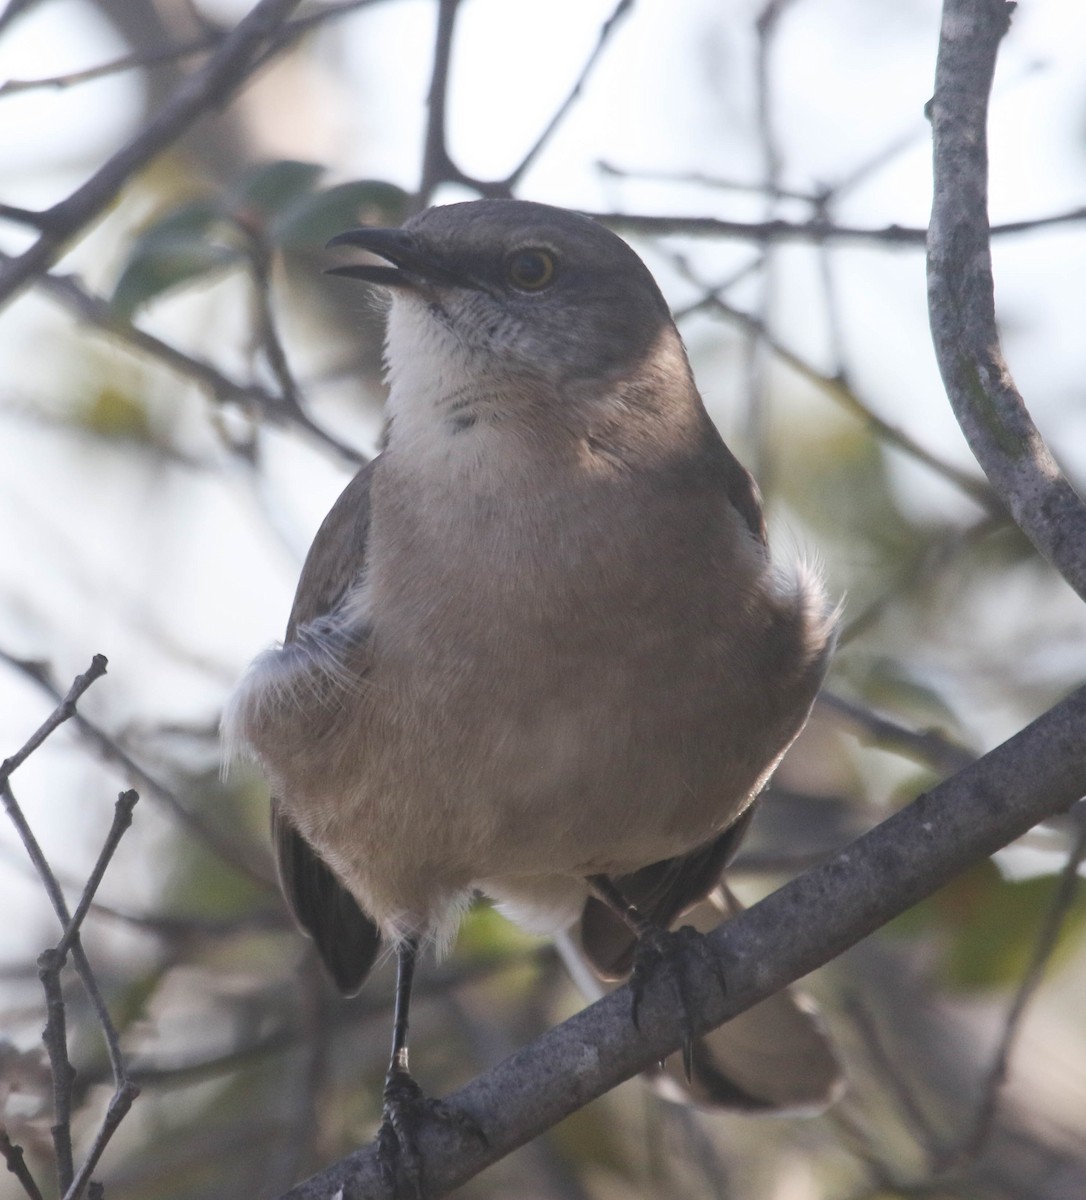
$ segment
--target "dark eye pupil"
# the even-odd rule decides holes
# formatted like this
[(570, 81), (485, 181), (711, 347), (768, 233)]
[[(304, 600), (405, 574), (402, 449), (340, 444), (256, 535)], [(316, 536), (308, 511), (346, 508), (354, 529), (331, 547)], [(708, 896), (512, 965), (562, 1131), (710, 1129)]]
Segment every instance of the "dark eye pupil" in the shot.
[(536, 288), (542, 286), (548, 282), (553, 272), (553, 263), (549, 255), (536, 251), (522, 251), (513, 256), (509, 264), (509, 276), (513, 283), (523, 288)]

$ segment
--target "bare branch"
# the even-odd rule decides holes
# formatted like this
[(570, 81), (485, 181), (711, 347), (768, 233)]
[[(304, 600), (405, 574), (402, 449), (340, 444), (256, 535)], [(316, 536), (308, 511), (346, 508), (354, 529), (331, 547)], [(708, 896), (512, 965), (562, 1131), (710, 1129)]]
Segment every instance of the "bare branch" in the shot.
[(77, 1200), (85, 1189), (93, 1197), (95, 1186), (89, 1179), (110, 1140), (141, 1090), (134, 1082), (126, 1079), (111, 1098), (105, 1116), (88, 1153), (70, 1187), (64, 1194), (63, 1200)]
[(284, 406), (293, 414), (304, 413), (297, 382), (292, 371), (279, 334), (272, 303), (271, 288), (272, 249), (259, 229), (250, 228), (241, 223), (240, 229), (246, 244), (256, 310), (257, 336), (265, 357), (279, 387)]
[(1023, 531), (1082, 598), (1086, 598), (1086, 506), (1059, 468), (1029, 414), (1003, 359), (996, 323), (987, 213), (987, 106), (997, 52), (1014, 6), (1002, 0), (945, 0), (937, 64), (935, 94), (931, 106), (934, 148), (934, 197), (928, 245), (929, 304), (933, 339), (943, 379), (956, 417), (979, 463)]
[[(133, 69), (145, 69), (168, 63), (175, 63), (190, 57), (213, 50), (223, 42), (225, 33), (212, 31), (184, 43), (124, 55), (92, 67), (49, 77), (25, 80), (9, 79), (0, 85), (0, 99), (13, 94), (35, 90), (60, 90)], [(316, 11), (285, 23), (277, 36), (269, 40), (277, 48), (295, 40), (299, 35), (327, 22), (384, 1), (380, 0), (346, 0), (342, 3), (328, 5)]]
[[(827, 376), (780, 342), (760, 318), (736, 308), (722, 296), (723, 288), (707, 288), (703, 297), (675, 313), (675, 319), (680, 322), (695, 312), (714, 310), (747, 331), (756, 334), (779, 360), (825, 392), (838, 404), (871, 429), (874, 435), (922, 463), (967, 495), (989, 513), (1002, 515), (1003, 509), (984, 482), (940, 458), (919, 443), (903, 430), (882, 418), (840, 379)], [(683, 256), (673, 256), (675, 262), (690, 280), (705, 288), (704, 283), (696, 278)]]
[(897, 752), (947, 775), (966, 768), (975, 760), (975, 755), (965, 748), (953, 742), (936, 730), (914, 730), (842, 696), (823, 690), (818, 697), (818, 708), (828, 708), (853, 727), (857, 735), (873, 742), (883, 749)]
[(434, 56), (428, 95), (428, 117), (418, 198), (418, 207), (425, 207), (430, 201), (436, 188), (444, 181), (473, 182), (464, 177), (450, 157), (447, 149), (446, 107), (452, 46), (457, 14), (461, 0), (439, 0)]
[(48, 1055), (53, 1091), (54, 1122), (51, 1128), (59, 1189), (62, 1195), (66, 1194), (74, 1177), (74, 1167), (71, 1134), (72, 1098), (75, 1073), (68, 1054), (67, 1043), (66, 1012), (59, 976), (64, 959), (53, 948), (43, 952), (38, 959), (39, 976), (45, 995), (47, 1020), (42, 1037)]
[(77, 702), (95, 681), (105, 675), (108, 661), (104, 655), (97, 654), (93, 658), (90, 666), (84, 674), (77, 676), (71, 687), (53, 712), (17, 753), (0, 763), (0, 786), (6, 785), (12, 773), (62, 724), (75, 715)]
[(233, 30), (200, 71), (182, 82), (172, 97), (138, 133), (77, 190), (42, 215), (44, 232), (26, 252), (8, 262), (0, 272), (0, 303), (6, 302), (34, 277), (47, 269), (58, 258), (67, 242), (105, 210), (133, 175), (182, 135), (191, 124), (212, 107), (222, 103), (248, 79), (265, 48), (299, 0), (260, 0)]
[(22, 1147), (12, 1143), (7, 1131), (0, 1127), (0, 1153), (3, 1157), (8, 1171), (15, 1176), (29, 1200), (45, 1200), (26, 1163)]
[[(246, 410), (257, 409), (267, 419), (277, 424), (293, 423), (314, 439), (348, 461), (361, 465), (366, 459), (357, 449), (343, 442), (314, 422), (304, 409), (254, 382), (240, 383), (204, 359), (185, 352), (120, 317), (110, 304), (101, 297), (89, 292), (72, 276), (44, 273), (35, 281), (38, 288), (63, 305), (80, 319), (106, 334), (116, 338), (128, 347), (146, 354), (178, 374), (203, 388), (219, 403), (234, 403)], [(0, 264), (11, 260), (0, 253)]]
[[(1086, 717), (1086, 689), (1080, 689), (997, 749), (902, 810), (824, 864), (804, 874), (717, 930), (709, 939), (729, 982), (724, 996), (709, 971), (693, 991), (694, 1009), (703, 1015), (705, 1029), (716, 1026), (827, 961), (953, 878), (964, 868), (1025, 833), (1032, 825), (1071, 806), (1086, 790), (1086, 741), (1080, 736)], [(540, 1038), (453, 1095), (448, 1104), (467, 1113), (487, 1134), (488, 1146), (457, 1137), (446, 1127), (427, 1126), (421, 1139), (430, 1194), (443, 1195), (573, 1111), (677, 1049), (683, 1033), (666, 988), (649, 986), (643, 1001), (639, 1035), (629, 1020), (630, 993), (623, 987)], [(371, 1146), (355, 1153), (288, 1192), (287, 1200), (325, 1200), (342, 1187), (375, 1200), (389, 1195)]]
[(63, 958), (67, 953), (73, 940), (78, 934), (106, 870), (124, 834), (131, 825), (133, 810), (139, 798), (135, 791), (130, 790), (120, 794), (115, 805), (114, 819), (102, 849), (84, 888), (75, 910), (65, 928), (61, 939), (55, 948), (57, 954)]
[[(182, 828), (210, 851), (265, 890), (278, 890), (266, 863), (255, 859), (248, 846), (205, 823), (199, 815), (188, 809), (172, 791), (133, 760), (129, 754), (110, 736), (82, 714), (75, 711), (73, 722), (104, 758), (120, 767), (127, 779), (145, 796), (150, 796), (165, 807)], [(0, 659), (28, 676), (54, 698), (59, 699), (56, 687), (43, 664), (26, 662), (0, 649)], [(61, 921), (66, 924), (68, 919), (66, 914)]]
[(620, 0), (615, 8), (602, 25), (595, 45), (569, 92), (535, 142), (526, 153), (519, 164), (504, 181), (504, 186), (510, 193), (514, 190), (551, 138), (583, 91), (584, 86), (621, 20), (633, 6), (634, 0)]
[[(581, 210), (591, 217), (616, 230), (648, 235), (712, 236), (758, 242), (779, 241), (796, 241), (818, 243), (831, 241), (870, 242), (886, 245), (919, 246), (926, 244), (928, 229), (892, 224), (877, 228), (840, 225), (818, 217), (801, 223), (779, 219), (758, 222), (736, 221), (713, 217), (673, 216)], [(1013, 235), (1062, 224), (1077, 223), (1086, 220), (1086, 207), (1077, 207), (1062, 213), (992, 226), (991, 235)]]

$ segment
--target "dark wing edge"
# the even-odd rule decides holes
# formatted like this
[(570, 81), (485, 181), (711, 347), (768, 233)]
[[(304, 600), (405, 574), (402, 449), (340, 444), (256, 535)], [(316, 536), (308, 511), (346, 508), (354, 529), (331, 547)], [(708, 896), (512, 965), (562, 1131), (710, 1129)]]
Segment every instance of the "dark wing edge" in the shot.
[(276, 851), (281, 887), (293, 915), (299, 925), (313, 940), (323, 961), (339, 990), (347, 996), (356, 993), (368, 975), (380, 949), (380, 932), (324, 861), (283, 813), (278, 802), (273, 798), (271, 812), (272, 838)]
[(379, 460), (375, 459), (359, 470), (343, 491), (321, 524), (304, 563), (286, 631), (285, 642), (294, 641), (300, 627), (331, 612), (363, 569), (370, 522), (370, 491), (374, 469)]
[[(751, 822), (756, 806), (755, 801), (723, 832), (711, 841), (682, 856), (657, 862), (628, 875), (613, 878), (612, 882), (626, 900), (655, 925), (666, 929), (682, 914), (704, 899), (717, 887), (724, 869), (735, 854)], [(586, 901), (580, 923), (580, 944), (594, 969), (604, 980), (615, 981), (625, 978), (632, 967), (635, 937), (626, 925), (602, 902), (591, 895)]]
[[(655, 1087), (669, 1098), (717, 1109), (814, 1115), (834, 1103), (845, 1086), (842, 1068), (815, 1006), (804, 993), (788, 988), (773, 995), (692, 1043), (690, 1078), (685, 1075), (681, 1054), (671, 1055), (650, 1075)], [(660, 862), (612, 880), (623, 896), (653, 922), (666, 928), (681, 918), (705, 934), (743, 908), (720, 878), (747, 832), (757, 801), (718, 837), (684, 856)], [(635, 939), (627, 927), (600, 900), (588, 898), (580, 921), (567, 940), (572, 950), (612, 987), (629, 974)]]
[[(359, 991), (380, 950), (380, 931), (336, 875), (285, 814), (280, 801), (273, 797), (271, 807), (271, 829), (282, 891), (297, 923), (313, 940), (338, 989), (347, 996)], [(315, 538), (304, 564), (284, 640), (293, 642), (300, 627), (332, 611), (363, 568), (370, 516), (369, 494), (376, 459), (357, 472), (326, 517)]]

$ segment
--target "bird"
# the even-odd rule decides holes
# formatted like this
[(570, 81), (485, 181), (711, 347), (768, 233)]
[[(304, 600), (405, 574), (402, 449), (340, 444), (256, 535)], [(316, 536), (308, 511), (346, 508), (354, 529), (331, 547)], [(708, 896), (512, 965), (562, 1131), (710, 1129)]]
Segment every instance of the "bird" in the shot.
[[(270, 785), (274, 844), (285, 899), (343, 993), (357, 992), (384, 948), (394, 949), (398, 966), (395, 1016), (380, 1138), (391, 1156), (412, 1157), (408, 1116), (421, 1094), (408, 1069), (408, 1013), (415, 964), (423, 947), (445, 952), (472, 897), (480, 893), (531, 932), (560, 933), (601, 979), (619, 980), (659, 954), (661, 936), (689, 910), (732, 903), (720, 880), (774, 769), (807, 720), (833, 650), (838, 616), (817, 570), (802, 558), (771, 559), (759, 490), (710, 420), (667, 303), (646, 264), (623, 239), (587, 215), (527, 200), (483, 199), (430, 207), (394, 229), (348, 229), (328, 245), (368, 251), (369, 260), (334, 266), (331, 273), (376, 286), (388, 300), (384, 365), (388, 392), (382, 449), (354, 476), (320, 527), (304, 564), (283, 643), (258, 655), (229, 700), (222, 723), (227, 756), (254, 759)], [(818, 1095), (836, 1079), (834, 1059), (814, 1032)], [(706, 1062), (687, 1042), (686, 1073)], [(727, 1092), (727, 1067), (716, 1065), (717, 1090)], [(750, 1081), (731, 1090), (751, 1101)]]

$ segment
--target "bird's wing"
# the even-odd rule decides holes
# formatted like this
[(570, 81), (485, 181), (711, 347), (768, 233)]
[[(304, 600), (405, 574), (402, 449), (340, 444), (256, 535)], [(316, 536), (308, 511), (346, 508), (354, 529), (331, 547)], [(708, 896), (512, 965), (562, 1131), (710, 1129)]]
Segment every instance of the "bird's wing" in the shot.
[[(370, 971), (381, 944), (378, 928), (315, 850), (286, 816), (279, 800), (272, 797), (271, 826), (282, 889), (296, 921), (313, 940), (337, 987), (347, 995), (356, 992)], [(287, 628), (286, 643), (294, 640), (303, 626), (331, 612), (363, 569), (370, 516), (370, 487), (374, 462), (363, 466), (341, 495), (321, 525), (304, 564)]]
[[(738, 1110), (814, 1115), (835, 1101), (845, 1086), (842, 1068), (815, 1004), (800, 990), (786, 987), (693, 1042), (690, 1075), (687, 1079), (680, 1054), (669, 1055), (652, 1076), (659, 1091), (702, 1105)], [(684, 921), (705, 934), (743, 908), (723, 883), (718, 891), (684, 915)]]
[[(692, 1043), (688, 1078), (680, 1054), (670, 1055), (652, 1076), (663, 1093), (701, 1105), (737, 1110), (814, 1113), (831, 1104), (843, 1086), (841, 1067), (814, 1005), (804, 994), (785, 988)], [(721, 880), (721, 873), (738, 848), (753, 814), (753, 804), (721, 836), (688, 854), (612, 880), (624, 897), (652, 921), (666, 928), (679, 918), (706, 933), (743, 908)], [(588, 963), (597, 976), (616, 984), (632, 966), (633, 934), (611, 911), (594, 897), (587, 900), (580, 923), (558, 945), (581, 989), (600, 995), (605, 987), (586, 985), (586, 973), (577, 960)]]
[[(667, 928), (681, 915), (708, 896), (718, 885), (724, 868), (734, 855), (748, 828), (756, 806), (753, 802), (726, 830), (711, 841), (682, 856), (657, 862), (628, 875), (613, 877), (612, 882), (627, 902), (635, 907), (642, 916), (661, 928)], [(604, 980), (623, 979), (631, 969), (636, 938), (626, 924), (596, 897), (588, 897), (580, 921), (580, 944), (593, 967)]]

